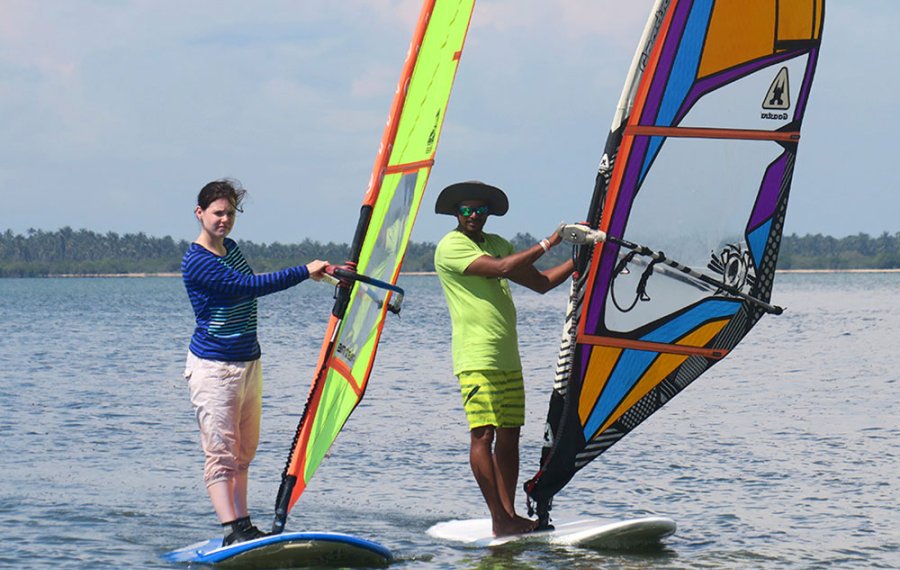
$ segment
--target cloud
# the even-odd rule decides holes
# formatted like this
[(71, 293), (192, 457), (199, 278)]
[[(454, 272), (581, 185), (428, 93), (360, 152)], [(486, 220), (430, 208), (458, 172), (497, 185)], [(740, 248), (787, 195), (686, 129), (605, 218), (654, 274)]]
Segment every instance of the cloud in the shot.
[[(206, 180), (235, 175), (257, 196), (252, 215), (241, 220), (247, 239), (289, 241), (309, 235), (352, 235), (356, 207), (338, 229), (318, 214), (296, 229), (287, 214), (292, 210), (325, 211), (360, 202), (421, 4), (420, 0), (351, 0), (340, 2), (169, 0), (71, 0), (51, 3), (4, 0), (0, 33), (0, 181), (21, 190), (5, 200), (0, 229), (55, 228), (65, 225), (101, 231), (143, 231), (157, 235), (184, 231), (174, 214)], [(478, 0), (451, 100), (426, 205), (440, 186), (461, 177), (493, 179), (516, 191), (516, 212), (503, 221), (514, 231), (545, 232), (547, 191), (558, 192), (553, 219), (582, 217), (612, 112), (652, 2), (607, 0)], [(880, 0), (867, 3), (829, 3), (823, 52), (799, 158), (788, 230), (827, 232), (839, 222), (847, 233), (871, 226), (877, 231), (894, 226), (896, 176), (887, 166), (897, 112), (892, 97), (900, 75), (882, 70), (899, 55), (888, 28), (900, 5)], [(425, 206), (414, 239), (435, 239), (438, 231)], [(153, 214), (137, 221), (131, 211), (146, 210), (146, 196), (154, 196)], [(842, 193), (851, 186), (868, 194), (848, 205)], [(43, 206), (50, 202), (61, 205), (51, 213)], [(877, 213), (864, 205), (878, 199)], [(103, 211), (88, 207), (99, 200)]]
[(520, 0), (499, 0), (494, 2), (479, 2), (476, 6), (477, 13), (473, 25), (497, 30), (501, 32), (525, 32), (530, 35), (551, 35), (566, 39), (564, 43), (577, 42), (589, 37), (601, 37), (627, 42), (630, 47), (636, 42), (632, 35), (622, 32), (637, 24), (642, 25), (646, 20), (651, 4), (640, 2), (623, 2), (615, 0), (596, 0), (588, 2), (581, 0), (557, 0), (553, 2), (524, 2)]

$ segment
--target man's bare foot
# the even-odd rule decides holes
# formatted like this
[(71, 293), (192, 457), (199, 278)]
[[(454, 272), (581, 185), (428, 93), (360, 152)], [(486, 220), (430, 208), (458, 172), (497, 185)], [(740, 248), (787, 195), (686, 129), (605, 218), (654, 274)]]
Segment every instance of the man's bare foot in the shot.
[(534, 521), (517, 515), (517, 516), (508, 518), (503, 521), (493, 521), (493, 535), (496, 537), (527, 533), (532, 531), (537, 527), (538, 521)]

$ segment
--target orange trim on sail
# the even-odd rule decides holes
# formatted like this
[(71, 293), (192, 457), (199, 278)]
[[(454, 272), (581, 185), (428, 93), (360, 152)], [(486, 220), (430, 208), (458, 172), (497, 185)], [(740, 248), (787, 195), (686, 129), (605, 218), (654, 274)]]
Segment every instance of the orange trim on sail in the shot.
[(358, 398), (364, 392), (364, 387), (360, 385), (354, 376), (351, 369), (340, 359), (332, 357), (328, 363), (329, 368), (338, 373), (350, 386)]

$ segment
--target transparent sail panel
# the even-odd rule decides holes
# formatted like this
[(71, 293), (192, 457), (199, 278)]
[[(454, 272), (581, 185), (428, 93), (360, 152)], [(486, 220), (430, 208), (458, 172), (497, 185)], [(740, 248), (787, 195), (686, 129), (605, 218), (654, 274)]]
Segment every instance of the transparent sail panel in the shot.
[[(367, 264), (359, 268), (368, 276), (383, 281), (390, 280), (403, 252), (404, 241), (414, 198), (418, 172), (413, 172), (402, 176), (394, 192), (378, 233)], [(364, 353), (363, 348), (372, 341), (377, 333), (377, 323), (380, 318), (387, 293), (386, 290), (358, 282), (353, 299), (344, 318), (335, 357), (353, 369), (357, 358)], [(383, 186), (381, 197), (385, 197), (385, 190)]]
[[(766, 167), (783, 152), (780, 146), (773, 142), (670, 138), (664, 144), (633, 203), (624, 235), (625, 239), (664, 253), (666, 257), (720, 280), (720, 275), (707, 267), (713, 259), (726, 255), (743, 255), (747, 250), (745, 231)], [(612, 282), (607, 300), (605, 322), (608, 329), (615, 332), (628, 332), (677, 311), (714, 293), (712, 288), (672, 268), (657, 264), (648, 270), (649, 258), (638, 256), (618, 272)], [(620, 251), (620, 260), (628, 251)]]

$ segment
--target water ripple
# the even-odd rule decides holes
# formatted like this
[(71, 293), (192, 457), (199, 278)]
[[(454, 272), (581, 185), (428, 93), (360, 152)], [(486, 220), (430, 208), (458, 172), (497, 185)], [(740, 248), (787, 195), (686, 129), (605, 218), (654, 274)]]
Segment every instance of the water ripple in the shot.
[[(436, 278), (403, 276), (407, 297), (402, 319), (389, 318), (366, 395), (289, 519), (289, 529), (351, 532), (386, 544), (398, 555), (397, 568), (549, 569), (664, 568), (900, 568), (900, 516), (897, 512), (900, 425), (899, 356), (887, 331), (900, 331), (899, 276), (867, 275), (778, 275), (776, 302), (789, 308), (783, 316), (764, 319), (730, 356), (582, 472), (556, 498), (553, 515), (621, 518), (658, 514), (675, 518), (679, 531), (657, 551), (599, 552), (525, 544), (498, 550), (464, 548), (428, 539), (424, 530), (439, 520), (487, 516), (468, 466), (468, 435), (450, 360), (449, 320)], [(0, 439), (5, 459), (0, 465), (0, 513), (6, 524), (0, 567), (95, 568), (106, 567), (171, 568), (158, 559), (167, 550), (220, 533), (203, 488), (199, 439), (181, 370), (193, 319), (179, 279), (43, 279), (0, 281), (6, 335), (0, 364), (12, 389), (0, 389)], [(309, 284), (260, 300), (260, 325), (266, 373), (262, 441), (251, 475), (250, 501), (255, 521), (267, 521), (290, 442), (305, 400), (332, 299), (329, 287)], [(528, 405), (522, 437), (522, 477), (530, 477), (538, 464), (543, 425), (566, 292), (538, 296), (515, 287)], [(135, 323), (150, 323), (152, 334), (135, 334)]]

